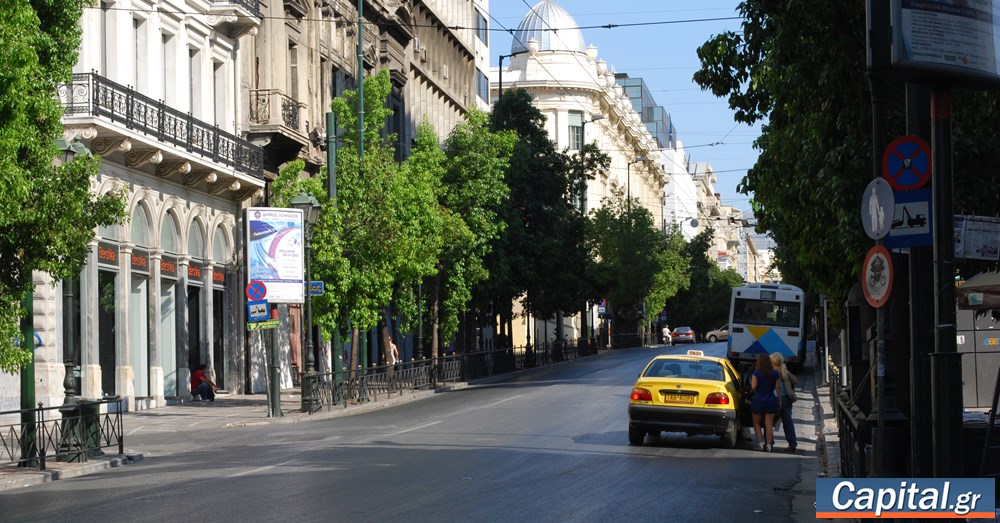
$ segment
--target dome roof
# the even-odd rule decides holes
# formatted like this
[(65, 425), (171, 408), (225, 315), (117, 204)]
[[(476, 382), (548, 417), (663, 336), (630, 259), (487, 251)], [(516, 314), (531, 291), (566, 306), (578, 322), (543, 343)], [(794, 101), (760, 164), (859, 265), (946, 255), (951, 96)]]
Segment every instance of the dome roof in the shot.
[(539, 51), (558, 51), (585, 52), (585, 45), (583, 36), (574, 18), (561, 6), (550, 0), (542, 0), (529, 11), (522, 20), (514, 34), (514, 38), (511, 47), (511, 54), (527, 51), (526, 47), (529, 40), (534, 39), (539, 43)]

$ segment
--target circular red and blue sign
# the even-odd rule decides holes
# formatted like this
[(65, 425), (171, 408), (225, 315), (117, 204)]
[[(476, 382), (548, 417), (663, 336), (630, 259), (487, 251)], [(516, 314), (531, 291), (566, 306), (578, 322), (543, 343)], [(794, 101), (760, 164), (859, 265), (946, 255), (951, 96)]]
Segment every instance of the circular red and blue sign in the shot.
[(919, 189), (930, 179), (932, 168), (931, 150), (927, 143), (917, 136), (902, 136), (891, 142), (884, 152), (882, 160), (882, 170), (883, 176), (894, 190), (901, 191), (907, 191)]
[(254, 301), (264, 300), (266, 293), (266, 286), (262, 281), (254, 280), (249, 282), (246, 288), (246, 295), (249, 300)]

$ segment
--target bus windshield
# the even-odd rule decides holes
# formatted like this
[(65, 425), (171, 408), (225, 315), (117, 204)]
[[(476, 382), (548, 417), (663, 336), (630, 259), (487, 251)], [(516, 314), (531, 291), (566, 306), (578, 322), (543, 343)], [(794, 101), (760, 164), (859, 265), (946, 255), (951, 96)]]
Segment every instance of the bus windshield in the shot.
[(801, 304), (796, 302), (773, 300), (763, 300), (736, 298), (733, 304), (733, 313), (732, 322), (736, 324), (777, 326), (781, 327), (800, 328), (800, 318)]

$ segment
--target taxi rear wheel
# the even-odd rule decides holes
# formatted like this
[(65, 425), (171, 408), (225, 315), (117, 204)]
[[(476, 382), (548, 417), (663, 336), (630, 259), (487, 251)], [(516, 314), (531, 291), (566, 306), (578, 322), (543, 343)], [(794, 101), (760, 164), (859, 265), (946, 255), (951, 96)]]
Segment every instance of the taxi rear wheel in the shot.
[(735, 421), (730, 422), (729, 426), (725, 433), (721, 436), (721, 440), (723, 448), (727, 449), (731, 449), (735, 448), (737, 442), (738, 436), (738, 429), (737, 425)]
[(646, 433), (644, 430), (631, 426), (629, 427), (628, 436), (630, 445), (641, 445), (644, 441)]

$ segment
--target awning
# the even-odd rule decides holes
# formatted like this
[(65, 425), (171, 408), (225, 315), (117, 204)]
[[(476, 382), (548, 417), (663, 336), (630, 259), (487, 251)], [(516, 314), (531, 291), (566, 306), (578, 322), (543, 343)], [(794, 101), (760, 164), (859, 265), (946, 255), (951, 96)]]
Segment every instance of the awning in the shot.
[(956, 288), (956, 294), (959, 308), (964, 310), (993, 309), (1000, 309), (1000, 272), (983, 272), (969, 279), (963, 284)]

